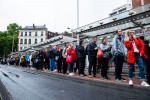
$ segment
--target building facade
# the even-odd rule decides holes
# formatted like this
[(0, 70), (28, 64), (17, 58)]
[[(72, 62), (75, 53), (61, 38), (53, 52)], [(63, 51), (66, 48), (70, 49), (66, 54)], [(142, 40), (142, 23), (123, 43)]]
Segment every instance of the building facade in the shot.
[(149, 3), (150, 3), (150, 0), (132, 0), (132, 4), (133, 8), (139, 7), (140, 6), (145, 5)]
[(47, 29), (45, 25), (43, 26), (35, 26), (33, 23), (33, 26), (27, 26), (19, 30), (18, 37), (18, 51), (22, 50), (26, 48), (41, 42), (45, 41), (47, 37)]
[(48, 37), (45, 39), (50, 39), (51, 38), (59, 35), (60, 34), (56, 33), (48, 31), (46, 35)]

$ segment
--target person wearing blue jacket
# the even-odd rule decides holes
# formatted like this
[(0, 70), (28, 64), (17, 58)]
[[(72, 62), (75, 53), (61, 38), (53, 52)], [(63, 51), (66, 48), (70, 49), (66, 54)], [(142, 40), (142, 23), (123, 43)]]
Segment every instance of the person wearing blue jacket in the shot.
[(28, 51), (25, 57), (25, 63), (26, 67), (29, 67), (30, 69), (30, 63), (29, 65), (30, 61), (30, 53)]

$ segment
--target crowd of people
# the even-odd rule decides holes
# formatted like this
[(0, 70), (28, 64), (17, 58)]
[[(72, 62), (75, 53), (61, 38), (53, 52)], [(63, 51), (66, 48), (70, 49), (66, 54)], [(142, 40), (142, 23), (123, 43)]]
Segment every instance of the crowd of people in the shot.
[[(139, 77), (140, 75), (141, 85), (144, 86), (149, 86), (150, 82), (150, 48), (147, 41), (144, 41), (144, 39), (142, 36), (140, 37), (134, 35), (132, 31), (133, 30), (127, 30), (125, 33), (125, 38), (122, 37), (122, 30), (118, 29), (114, 38), (113, 39), (112, 45), (108, 45), (107, 38), (106, 36), (103, 37), (99, 48), (96, 43), (97, 41), (97, 37), (93, 37), (92, 42), (88, 44), (85, 49), (84, 41), (81, 40), (79, 44), (74, 49), (74, 45), (73, 43), (67, 44), (66, 43), (64, 49), (60, 46), (57, 47), (55, 46), (49, 49), (48, 48), (42, 49), (39, 51), (29, 52), (17, 58), (10, 58), (4, 59), (0, 62), (7, 64), (12, 64), (12, 62), (16, 62), (16, 65), (24, 67), (29, 68), (35, 67), (38, 70), (48, 70), (52, 72), (56, 72), (66, 74), (68, 69), (68, 64), (69, 66), (69, 75), (72, 76), (76, 73), (77, 69), (78, 70), (79, 76), (83, 77), (86, 76), (85, 71), (85, 63), (86, 55), (88, 55), (89, 66), (88, 67), (88, 76), (89, 78), (96, 77), (97, 72), (96, 66), (97, 62), (102, 65), (101, 68), (101, 75), (104, 80), (108, 80), (110, 79), (107, 74), (109, 67), (108, 65), (109, 61), (112, 57), (114, 58), (115, 68), (115, 77), (116, 81), (125, 81), (127, 80), (122, 77), (122, 71), (123, 65), (125, 58), (125, 51), (124, 49), (126, 46), (127, 50), (127, 61), (129, 64), (129, 70), (128, 74), (129, 80), (129, 85), (133, 85), (133, 73), (135, 70), (134, 65), (136, 61), (136, 65), (137, 63), (140, 71)], [(97, 55), (101, 50), (102, 54), (99, 58)], [(75, 69), (74, 66), (75, 62), (76, 64)], [(147, 82), (146, 83), (145, 78), (147, 78)]]

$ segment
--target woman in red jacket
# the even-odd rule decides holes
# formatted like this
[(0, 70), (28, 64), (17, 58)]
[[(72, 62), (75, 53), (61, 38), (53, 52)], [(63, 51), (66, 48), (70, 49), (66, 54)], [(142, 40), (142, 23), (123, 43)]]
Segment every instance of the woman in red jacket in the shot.
[(144, 70), (143, 59), (146, 59), (147, 58), (144, 52), (144, 50), (145, 50), (143, 41), (138, 37), (133, 34), (132, 30), (127, 30), (125, 34), (125, 37), (124, 42), (125, 46), (127, 49), (127, 61), (129, 64), (129, 74), (128, 72), (129, 76), (129, 85), (133, 85), (132, 76), (133, 78), (134, 63), (136, 62), (138, 64), (140, 71), (140, 75), (142, 83), (140, 84), (143, 86), (149, 86), (145, 81), (145, 74)]
[(73, 68), (74, 64), (77, 59), (76, 52), (74, 48), (74, 44), (72, 43), (71, 42), (70, 47), (68, 50), (68, 55), (71, 55), (71, 61), (69, 65), (69, 75), (72, 75), (70, 76), (74, 75), (73, 72)]

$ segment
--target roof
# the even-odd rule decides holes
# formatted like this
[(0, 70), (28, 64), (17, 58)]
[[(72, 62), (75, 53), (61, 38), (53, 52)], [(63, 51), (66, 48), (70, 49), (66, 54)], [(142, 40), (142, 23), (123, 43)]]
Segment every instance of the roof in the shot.
[(22, 30), (44, 30), (42, 29), (47, 30), (46, 26), (45, 25), (43, 26), (36, 26), (32, 25), (34, 26), (27, 26), (23, 28), (19, 29)]

